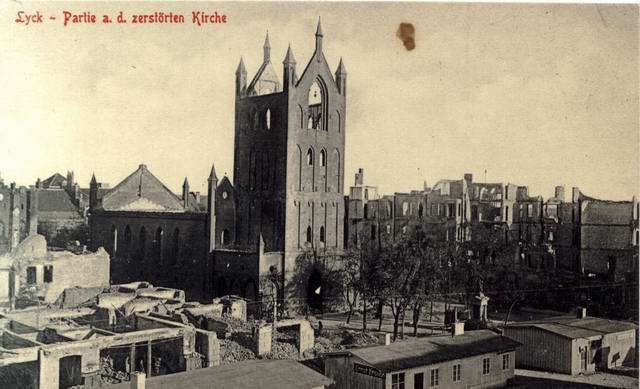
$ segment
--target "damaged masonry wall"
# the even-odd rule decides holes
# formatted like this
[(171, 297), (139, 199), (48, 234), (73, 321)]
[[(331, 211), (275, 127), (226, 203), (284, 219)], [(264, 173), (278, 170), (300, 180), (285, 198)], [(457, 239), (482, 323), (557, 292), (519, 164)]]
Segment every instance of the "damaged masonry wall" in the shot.
[[(0, 316), (0, 330), (2, 342), (0, 346), (0, 381), (16, 388), (51, 389), (74, 387), (92, 388), (129, 380), (130, 373), (141, 370), (148, 376), (165, 375), (219, 364), (220, 346), (215, 332), (199, 329), (188, 323), (182, 323), (158, 317), (162, 314), (166, 315), (185, 304), (183, 291), (164, 288), (155, 288), (147, 283), (142, 282), (125, 285), (114, 285), (98, 294), (86, 293), (88, 300), (71, 309), (37, 308), (13, 311)], [(90, 293), (95, 288), (86, 288)]]
[(16, 299), (22, 300), (24, 304), (33, 304), (38, 301), (46, 303), (54, 303), (65, 289), (77, 286), (88, 287), (109, 287), (109, 275), (110, 259), (105, 250), (101, 248), (94, 252), (88, 252), (77, 254), (67, 251), (48, 251), (46, 239), (40, 235), (32, 235), (19, 244), (13, 252), (4, 256), (0, 260), (0, 280), (5, 281), (0, 283), (0, 304), (11, 307)]

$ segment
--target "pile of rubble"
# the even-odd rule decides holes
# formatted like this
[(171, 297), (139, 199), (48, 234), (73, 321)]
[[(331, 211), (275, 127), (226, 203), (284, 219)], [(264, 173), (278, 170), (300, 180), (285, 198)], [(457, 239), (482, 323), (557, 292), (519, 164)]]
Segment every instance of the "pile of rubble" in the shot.
[(126, 381), (129, 381), (129, 374), (121, 371), (115, 370), (113, 366), (113, 359), (108, 356), (100, 358), (100, 368), (99, 373), (101, 380), (102, 385), (106, 385), (115, 384)]
[(379, 338), (371, 333), (365, 333), (358, 331), (347, 330), (343, 330), (340, 335), (340, 337), (342, 340), (340, 344), (346, 347), (361, 347), (366, 346), (375, 345), (379, 344)]
[(241, 345), (235, 341), (228, 339), (221, 339), (220, 342), (220, 363), (223, 365), (230, 364), (247, 360), (257, 359), (255, 353), (251, 350)]

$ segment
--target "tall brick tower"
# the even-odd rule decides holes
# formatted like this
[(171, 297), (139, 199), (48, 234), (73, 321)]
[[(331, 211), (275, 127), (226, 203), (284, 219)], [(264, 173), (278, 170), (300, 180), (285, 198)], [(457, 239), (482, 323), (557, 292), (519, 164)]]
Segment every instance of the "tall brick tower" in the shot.
[(234, 187), (238, 193), (237, 222), (235, 228), (236, 243), (256, 248), (262, 235), (266, 251), (281, 251), (288, 260), (305, 248), (313, 248), (319, 251), (342, 251), (343, 245), (344, 201), (343, 197), (346, 89), (346, 72), (341, 59), (334, 77), (323, 54), (323, 33), (319, 21), (315, 37), (315, 52), (300, 77), (296, 71), (296, 63), (291, 46), (287, 50), (283, 63), (283, 75), (281, 84), (271, 60), (271, 48), (268, 35), (265, 40), (263, 62), (252, 80), (247, 85), (247, 73), (242, 58), (236, 72)]

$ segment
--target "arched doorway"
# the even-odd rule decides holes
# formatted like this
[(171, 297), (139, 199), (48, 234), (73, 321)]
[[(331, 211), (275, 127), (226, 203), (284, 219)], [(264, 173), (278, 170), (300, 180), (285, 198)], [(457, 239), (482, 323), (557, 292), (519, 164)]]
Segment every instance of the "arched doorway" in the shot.
[(227, 291), (227, 287), (225, 278), (224, 277), (220, 277), (217, 282), (215, 286), (216, 292), (216, 296), (219, 297), (226, 295)]
[(307, 304), (311, 310), (316, 310), (322, 312), (323, 308), (323, 304), (322, 275), (318, 269), (313, 269), (309, 277), (307, 285)]

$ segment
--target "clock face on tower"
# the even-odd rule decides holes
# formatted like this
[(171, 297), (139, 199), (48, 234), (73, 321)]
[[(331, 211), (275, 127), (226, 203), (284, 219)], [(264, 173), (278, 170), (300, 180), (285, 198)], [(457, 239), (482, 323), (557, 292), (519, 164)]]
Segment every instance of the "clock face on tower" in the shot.
[(228, 197), (228, 193), (225, 191), (223, 191), (222, 196), (223, 199), (227, 199)]

